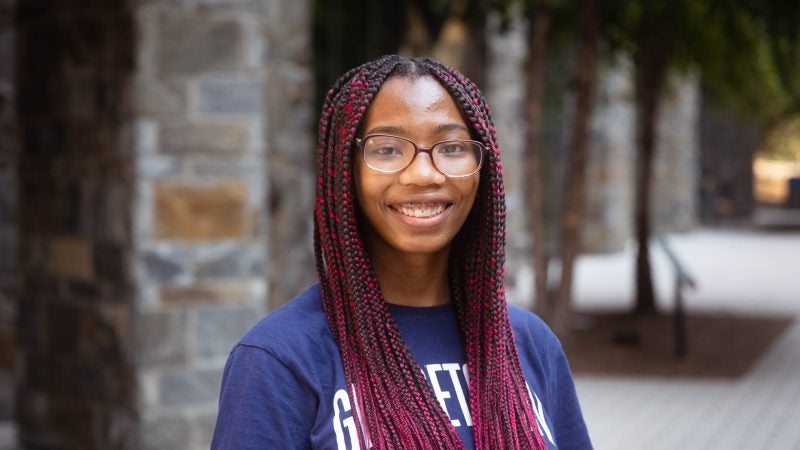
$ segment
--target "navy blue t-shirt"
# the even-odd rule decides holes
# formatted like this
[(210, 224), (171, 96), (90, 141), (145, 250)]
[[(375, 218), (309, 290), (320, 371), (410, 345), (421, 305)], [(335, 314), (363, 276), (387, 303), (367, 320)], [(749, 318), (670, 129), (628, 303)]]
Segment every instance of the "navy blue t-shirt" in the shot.
[[(223, 377), (218, 418), (211, 449), (360, 449), (353, 412), (354, 403), (346, 385), (340, 354), (323, 311), (319, 286), (315, 285), (287, 304), (271, 313), (254, 326), (231, 351)], [(528, 311), (510, 305), (509, 314), (522, 367), (531, 396), (539, 430), (550, 450), (592, 449), (577, 399), (571, 374), (559, 342), (542, 321)], [(408, 307), (389, 304), (389, 309), (398, 324), (401, 334), (468, 450), (473, 448), (472, 421), (469, 410), (468, 371), (455, 315), (451, 305), (431, 307)]]

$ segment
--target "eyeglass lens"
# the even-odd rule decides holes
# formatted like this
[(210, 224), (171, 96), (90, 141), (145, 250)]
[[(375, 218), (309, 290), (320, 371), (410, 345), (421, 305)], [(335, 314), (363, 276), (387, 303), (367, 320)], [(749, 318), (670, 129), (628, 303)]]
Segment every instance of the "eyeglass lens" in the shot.
[[(390, 136), (369, 136), (365, 141), (363, 145), (365, 163), (374, 170), (385, 172), (396, 172), (404, 169), (412, 163), (415, 155), (415, 148), (413, 143), (404, 139)], [(434, 165), (440, 171), (446, 175), (453, 176), (462, 176), (469, 175), (477, 171), (480, 166), (482, 153), (481, 148), (478, 144), (469, 141), (459, 140), (452, 140), (438, 143), (431, 148), (431, 153)]]

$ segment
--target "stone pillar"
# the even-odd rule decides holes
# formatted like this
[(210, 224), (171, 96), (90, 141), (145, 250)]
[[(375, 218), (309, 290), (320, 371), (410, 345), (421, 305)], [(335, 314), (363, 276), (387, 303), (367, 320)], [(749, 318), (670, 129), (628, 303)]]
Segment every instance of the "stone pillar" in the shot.
[(700, 170), (700, 150), (699, 146), (701, 97), (699, 77), (695, 74), (681, 75), (675, 73), (670, 76), (660, 107), (657, 128), (657, 142), (654, 166), (653, 208), (652, 213), (656, 233), (664, 233), (688, 231), (697, 223)]
[(595, 105), (590, 124), (590, 142), (588, 153), (585, 223), (582, 229), (581, 248), (588, 252), (611, 252), (621, 250), (633, 232), (633, 192), (636, 168), (635, 163), (635, 108), (632, 102), (634, 89), (630, 63), (624, 58), (619, 58), (611, 64), (602, 66), (597, 77)]
[(17, 325), (21, 366), (16, 403), (21, 445), (26, 448), (50, 448), (122, 449), (133, 448), (136, 417), (132, 341), (134, 287), (131, 275), (132, 252), (130, 226), (133, 171), (130, 135), (129, 83), (133, 67), (133, 23), (126, 2), (94, 3), (68, 0), (53, 2), (19, 1), (16, 12), (17, 111), (20, 136), (19, 167), (19, 317)]
[[(636, 159), (638, 155), (635, 141), (636, 123), (632, 67), (627, 59), (621, 58), (602, 68), (598, 77), (597, 94), (592, 120), (586, 222), (582, 232), (582, 246), (586, 252), (611, 252), (621, 250), (634, 233), (633, 224)], [(699, 84), (696, 76), (672, 74), (660, 104), (657, 123), (651, 210), (655, 233), (687, 231), (695, 224), (698, 174)]]
[(526, 132), (525, 109), (526, 83), (524, 65), (528, 54), (527, 43), (527, 21), (521, 18), (513, 20), (506, 30), (501, 30), (500, 18), (495, 14), (489, 17), (487, 25), (488, 59), (486, 95), (497, 130), (497, 137), (500, 145), (507, 205), (507, 250), (506, 273), (506, 294), (509, 302), (532, 308), (533, 296), (533, 272), (531, 254), (532, 241), (528, 226), (528, 213), (525, 203), (524, 186), (525, 176), (523, 172)]
[[(133, 1), (89, 6), (77, 0), (20, 3), (16, 16), (18, 31), (20, 155), (20, 319), (18, 323), (22, 369), (17, 401), (22, 443), (30, 448), (141, 449), (208, 449), (214, 425), (222, 370), (230, 348), (267, 309), (270, 278), (281, 279), (287, 291), (302, 288), (291, 284), (314, 277), (310, 238), (312, 191), (311, 74), (308, 1), (185, 0), (178, 2)], [(271, 237), (292, 255), (273, 250), (276, 262), (269, 261)]]
[(270, 260), (281, 262), (268, 267), (270, 285), (269, 306), (273, 308), (283, 304), (317, 280), (316, 267), (313, 255), (313, 204), (314, 200), (316, 129), (319, 112), (312, 110), (314, 94), (314, 76), (311, 57), (311, 1), (263, 1), (266, 11), (262, 29), (265, 46), (264, 62), (266, 69), (266, 102), (269, 112), (266, 128), (267, 158), (269, 162), (267, 172), (269, 199), (268, 204), (270, 220)]
[(14, 63), (14, 31), (13, 22), (14, 0), (1, 0), (0, 5), (0, 81), (0, 422), (8, 421), (12, 418), (14, 385), (13, 375), (16, 357), (15, 346), (16, 295), (17, 269), (17, 200), (16, 167), (18, 148), (15, 108)]
[[(138, 404), (141, 420), (139, 435), (141, 449), (181, 449), (208, 448), (214, 424), (222, 369), (231, 346), (266, 311), (268, 234), (266, 142), (272, 139), (267, 130), (269, 106), (265, 105), (269, 47), (281, 43), (265, 41), (270, 2), (208, 1), (186, 2), (182, 8), (167, 2), (142, 2), (135, 14), (139, 35), (134, 86), (135, 117), (136, 201), (133, 205), (137, 298), (137, 376), (140, 393)], [(274, 112), (275, 116), (292, 114), (291, 110)]]

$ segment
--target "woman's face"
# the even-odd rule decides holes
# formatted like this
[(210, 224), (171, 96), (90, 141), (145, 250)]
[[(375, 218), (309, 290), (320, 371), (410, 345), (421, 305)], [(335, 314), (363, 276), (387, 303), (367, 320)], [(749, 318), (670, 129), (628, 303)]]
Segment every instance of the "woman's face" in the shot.
[[(393, 173), (376, 172), (365, 165), (361, 150), (357, 149), (355, 154), (356, 168), (355, 172), (356, 190), (360, 207), (369, 225), (366, 238), (372, 252), (385, 251), (413, 254), (428, 254), (446, 250), (465, 221), (476, 197), (480, 173), (460, 178), (449, 178), (436, 169), (427, 153), (419, 153), (406, 169)], [(399, 77), (390, 78), (383, 85), (366, 111), (361, 136), (378, 133), (404, 137), (414, 142), (418, 147), (428, 148), (441, 141), (453, 139), (470, 139), (469, 130), (460, 110), (448, 92), (433, 77), (425, 76), (415, 80)]]

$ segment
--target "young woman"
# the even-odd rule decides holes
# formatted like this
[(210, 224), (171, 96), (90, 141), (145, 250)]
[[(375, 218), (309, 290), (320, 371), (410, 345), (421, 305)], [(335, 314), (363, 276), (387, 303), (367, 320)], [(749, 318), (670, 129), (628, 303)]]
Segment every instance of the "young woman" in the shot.
[(315, 248), (319, 283), (260, 321), (232, 350), (223, 378), (219, 412), (212, 449), (582, 449), (591, 448), (566, 360), (558, 340), (534, 314), (505, 304), (503, 284), (505, 206), (498, 147), (488, 108), (476, 86), (455, 70), (432, 60), (387, 56), (348, 71), (328, 92), (319, 126), (315, 219)]

